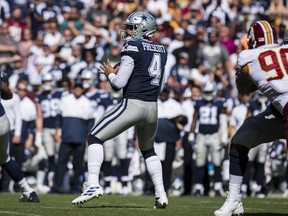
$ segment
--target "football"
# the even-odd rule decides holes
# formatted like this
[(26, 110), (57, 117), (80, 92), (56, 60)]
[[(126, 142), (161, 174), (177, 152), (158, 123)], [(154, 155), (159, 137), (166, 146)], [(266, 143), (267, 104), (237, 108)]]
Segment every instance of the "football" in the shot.
[(113, 67), (114, 69), (120, 66), (120, 62), (116, 63)]

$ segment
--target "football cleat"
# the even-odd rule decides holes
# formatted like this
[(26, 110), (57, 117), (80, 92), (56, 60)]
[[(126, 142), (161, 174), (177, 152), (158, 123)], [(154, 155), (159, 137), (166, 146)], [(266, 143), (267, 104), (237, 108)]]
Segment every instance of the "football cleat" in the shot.
[(214, 212), (214, 216), (227, 216), (238, 215), (242, 215), (244, 213), (244, 209), (239, 195), (239, 199), (234, 198), (230, 196), (229, 191), (227, 197), (227, 198), (225, 202), (220, 209), (219, 209)]
[(202, 196), (203, 194), (201, 190), (200, 189), (196, 189), (192, 194), (193, 196), (198, 197)]
[(165, 209), (168, 205), (168, 200), (166, 194), (165, 196), (155, 197), (155, 202), (154, 209)]
[(30, 193), (24, 192), (23, 192), (19, 199), (19, 202), (40, 202), (40, 200), (35, 191), (34, 191)]
[(109, 187), (105, 187), (104, 192), (105, 195), (111, 195), (112, 193), (111, 187), (107, 186)]
[(36, 189), (38, 193), (47, 194), (51, 189), (49, 186), (43, 185), (37, 185)]
[(215, 197), (222, 197), (226, 194), (222, 191), (224, 190), (215, 190)]
[(85, 203), (92, 199), (97, 198), (98, 198), (103, 195), (103, 190), (101, 186), (100, 186), (90, 185), (92, 186), (88, 186), (81, 195), (72, 201), (72, 204), (76, 205)]

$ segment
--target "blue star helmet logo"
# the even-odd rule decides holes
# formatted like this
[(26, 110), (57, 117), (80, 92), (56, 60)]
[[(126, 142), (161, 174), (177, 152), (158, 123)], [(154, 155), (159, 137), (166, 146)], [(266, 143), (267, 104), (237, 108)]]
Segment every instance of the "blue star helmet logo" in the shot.
[(144, 15), (141, 16), (142, 20), (148, 21), (147, 20), (148, 17)]

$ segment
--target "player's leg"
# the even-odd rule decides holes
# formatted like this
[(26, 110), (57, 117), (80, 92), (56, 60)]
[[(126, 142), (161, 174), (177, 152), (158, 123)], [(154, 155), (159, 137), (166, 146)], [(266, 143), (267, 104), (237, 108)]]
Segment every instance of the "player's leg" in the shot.
[(255, 166), (256, 171), (255, 178), (257, 185), (257, 191), (255, 192), (255, 196), (259, 198), (264, 198), (266, 195), (266, 187), (265, 183), (266, 181), (264, 167), (266, 159), (268, 146), (268, 143), (267, 143), (257, 146), (258, 150), (258, 156), (255, 162), (256, 164), (256, 168)]
[(72, 185), (71, 192), (74, 193), (78, 192), (76, 193), (82, 192), (82, 185), (81, 176), (85, 175), (84, 174), (84, 165), (83, 167), (85, 148), (85, 144), (83, 143), (79, 143), (81, 144), (72, 144), (73, 146), (73, 168), (74, 174), (71, 180)]
[(214, 166), (214, 186), (215, 196), (223, 196), (224, 194), (223, 190), (222, 177), (222, 169), (221, 164), (222, 166), (223, 156), (224, 156), (222, 150), (221, 142), (219, 138), (219, 134), (217, 133), (213, 134), (212, 134), (207, 141), (209, 144), (209, 150), (212, 160), (212, 162)]
[[(103, 162), (104, 158), (104, 154), (103, 143), (106, 141), (115, 137), (122, 132), (134, 125), (142, 118), (142, 113), (138, 109), (137, 103), (133, 103), (132, 100), (123, 99), (123, 101), (107, 112), (104, 115), (96, 124), (91, 130), (87, 137), (88, 147), (88, 173), (87, 186), (83, 193), (78, 197), (72, 201), (72, 204), (81, 204), (99, 196), (103, 195), (103, 190), (99, 183), (99, 177), (101, 166)], [(140, 102), (137, 100), (138, 104)]]
[(233, 214), (239, 214), (244, 212), (241, 200), (241, 195), (240, 191), (243, 179), (243, 176), (246, 170), (248, 159), (248, 153), (250, 149), (262, 143), (269, 142), (275, 140), (280, 139), (285, 137), (285, 131), (281, 116), (279, 118), (279, 113), (277, 113), (273, 107), (269, 106), (265, 111), (255, 116), (246, 119), (242, 125), (236, 133), (232, 139), (230, 149), (230, 167), (229, 192), (226, 201), (220, 209), (215, 211), (214, 214), (216, 216), (230, 216)]
[(72, 144), (73, 146), (73, 144), (62, 142), (60, 146), (59, 152), (59, 156), (60, 156), (58, 159), (54, 177), (53, 186), (51, 190), (51, 192), (56, 193), (63, 193), (63, 183), (65, 175), (67, 172), (67, 164), (71, 155), (72, 155), (73, 149)]
[(155, 203), (154, 208), (166, 208), (168, 204), (167, 196), (164, 188), (162, 168), (161, 162), (159, 158), (156, 154), (154, 149), (154, 145), (156, 133), (157, 125), (157, 103), (146, 103), (147, 109), (145, 112), (145, 122), (136, 125), (136, 132), (138, 137), (139, 147), (143, 156), (145, 160), (147, 170), (151, 178), (154, 185), (155, 191)]
[[(56, 143), (54, 139), (55, 129), (45, 128), (44, 128), (42, 133), (43, 139), (43, 144), (47, 153), (48, 159), (48, 182), (51, 186), (51, 180), (53, 181), (54, 176), (55, 172), (56, 160), (56, 154), (58, 154), (55, 149), (56, 149)], [(60, 146), (60, 143), (58, 143), (58, 146)], [(44, 185), (44, 182), (43, 183)]]
[(117, 136), (116, 153), (118, 160), (119, 158), (120, 164), (120, 179), (122, 187), (120, 193), (120, 194), (125, 195), (126, 195), (129, 193), (128, 186), (128, 182), (132, 180), (130, 179), (129, 174), (129, 167), (131, 159), (127, 157), (128, 143), (128, 139), (127, 135), (128, 135), (127, 131), (125, 131)]
[(103, 163), (104, 181), (104, 194), (109, 195), (112, 193), (111, 187), (112, 173), (112, 160), (115, 153), (115, 138), (108, 140), (104, 143), (103, 148), (104, 146), (104, 159)]
[(196, 138), (194, 147), (194, 151), (196, 156), (195, 165), (195, 173), (197, 173), (197, 175), (195, 175), (195, 183), (193, 187), (193, 196), (200, 196), (204, 194), (204, 188), (203, 184), (205, 175), (206, 163), (208, 150), (207, 149), (206, 136), (202, 134), (198, 133), (196, 136)]
[(246, 197), (244, 196), (250, 195), (250, 191), (249, 184), (251, 176), (251, 173), (255, 159), (256, 159), (257, 151), (257, 147), (250, 149), (248, 155), (249, 161), (248, 159), (246, 170), (243, 177), (243, 181), (241, 187), (241, 192), (242, 196)]
[(6, 115), (5, 115), (1, 117), (0, 118), (0, 165), (2, 165), (3, 169), (7, 171), (11, 178), (19, 185), (22, 190), (22, 194), (19, 201), (22, 202), (39, 202), (39, 199), (37, 195), (33, 189), (29, 186), (24, 176), (20, 167), (15, 161), (10, 158), (9, 153), (9, 123), (8, 119)]

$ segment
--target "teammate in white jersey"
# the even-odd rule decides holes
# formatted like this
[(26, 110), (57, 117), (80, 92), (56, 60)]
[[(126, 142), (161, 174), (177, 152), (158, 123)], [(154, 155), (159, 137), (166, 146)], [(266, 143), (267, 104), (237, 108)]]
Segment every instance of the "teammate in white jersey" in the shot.
[(230, 216), (233, 214), (242, 214), (244, 211), (241, 200), (240, 190), (243, 179), (243, 175), (246, 169), (248, 160), (248, 153), (250, 149), (261, 144), (284, 138), (288, 139), (288, 63), (287, 58), (288, 50), (288, 46), (279, 46), (277, 40), (277, 34), (274, 28), (266, 21), (258, 21), (252, 24), (248, 32), (248, 42), (249, 50), (242, 51), (239, 55), (236, 76), (236, 82), (239, 93), (247, 93), (252, 92), (258, 89), (268, 98), (271, 104), (266, 110), (245, 120), (241, 127), (237, 131), (231, 140), (230, 151), (229, 192), (226, 200), (222, 207), (214, 212), (214, 216)]

